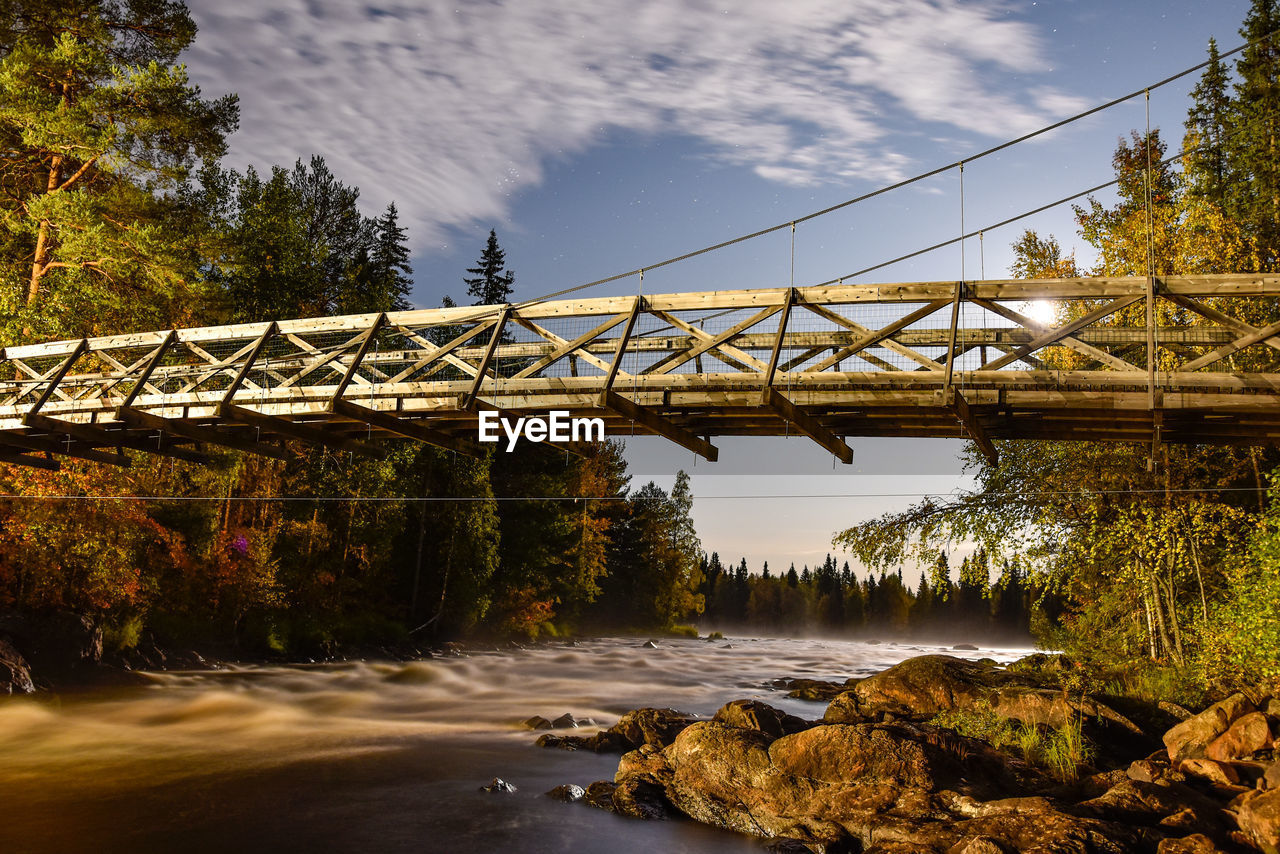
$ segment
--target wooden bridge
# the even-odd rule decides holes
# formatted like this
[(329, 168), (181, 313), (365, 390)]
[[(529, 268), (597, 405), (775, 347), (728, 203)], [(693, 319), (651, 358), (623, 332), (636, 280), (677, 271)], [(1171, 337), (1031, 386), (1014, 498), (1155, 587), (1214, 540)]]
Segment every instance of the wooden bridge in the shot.
[(125, 449), (203, 461), (207, 445), (284, 458), (287, 438), (377, 456), (383, 437), (407, 437), (468, 455), (484, 452), (476, 440), (479, 410), (496, 409), (511, 416), (560, 410), (605, 419), (608, 435), (659, 434), (713, 461), (716, 436), (803, 435), (849, 463), (851, 436), (968, 437), (995, 460), (994, 439), (1021, 439), (1263, 444), (1280, 438), (1280, 276), (1235, 274), (1191, 277), (974, 281), (825, 286), (575, 299), (515, 305), (448, 308), (151, 332), (3, 348), (0, 359), (0, 462), (54, 468), (59, 456), (128, 465)]

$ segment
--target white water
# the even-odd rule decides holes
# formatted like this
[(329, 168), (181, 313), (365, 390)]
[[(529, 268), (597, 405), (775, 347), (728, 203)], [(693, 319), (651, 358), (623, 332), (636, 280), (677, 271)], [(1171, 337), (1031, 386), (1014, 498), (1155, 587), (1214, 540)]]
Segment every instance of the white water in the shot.
[[(782, 676), (838, 681), (875, 672), (906, 658), (944, 648), (919, 644), (867, 644), (843, 641), (731, 638), (725, 641), (660, 640), (658, 649), (641, 648), (642, 638), (600, 640), (407, 663), (354, 663), (306, 667), (240, 667), (211, 672), (150, 674), (150, 686), (57, 700), (13, 700), (0, 705), (0, 854), (15, 852), (326, 851), (706, 852), (762, 850), (755, 840), (685, 822), (648, 823), (624, 819), (579, 804), (563, 805), (542, 796), (555, 785), (613, 778), (617, 757), (536, 748), (521, 721), (533, 715), (590, 717), (606, 728), (632, 707), (663, 705), (706, 716), (733, 698), (755, 697), (807, 718), (821, 717), (823, 704), (789, 699), (766, 683)], [(1026, 653), (1025, 649), (987, 649), (952, 654), (1008, 661)], [(520, 787), (514, 795), (489, 795), (477, 789), (496, 775)]]

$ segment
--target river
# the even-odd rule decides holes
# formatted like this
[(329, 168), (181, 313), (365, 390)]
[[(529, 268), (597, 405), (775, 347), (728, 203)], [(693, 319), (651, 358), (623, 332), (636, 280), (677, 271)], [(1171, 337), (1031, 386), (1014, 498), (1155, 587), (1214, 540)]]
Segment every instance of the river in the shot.
[[(881, 670), (905, 658), (942, 649), (924, 644), (874, 644), (846, 641), (749, 638), (660, 640), (656, 649), (642, 648), (643, 639), (619, 637), (402, 663), (360, 662), (306, 666), (242, 666), (211, 671), (147, 673), (148, 684), (124, 689), (0, 702), (0, 854), (84, 852), (233, 852), (602, 852), (760, 852), (760, 841), (688, 822), (642, 822), (543, 797), (555, 785), (613, 778), (617, 756), (540, 749), (519, 722), (533, 715), (590, 717), (606, 728), (631, 708), (660, 705), (708, 716), (730, 699), (754, 697), (808, 718), (821, 716), (823, 704), (788, 699), (766, 683), (780, 677), (840, 680)], [(1026, 653), (1025, 649), (985, 649), (954, 654), (1008, 661)], [(496, 775), (519, 787), (514, 794), (486, 794), (478, 789)]]

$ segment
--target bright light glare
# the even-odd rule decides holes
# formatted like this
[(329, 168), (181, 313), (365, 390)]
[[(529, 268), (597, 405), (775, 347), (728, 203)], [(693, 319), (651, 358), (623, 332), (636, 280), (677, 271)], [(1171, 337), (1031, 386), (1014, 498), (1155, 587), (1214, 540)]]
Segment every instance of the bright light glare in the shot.
[(1058, 306), (1054, 300), (1035, 300), (1024, 303), (1022, 313), (1036, 322), (1046, 326), (1051, 326), (1056, 323)]

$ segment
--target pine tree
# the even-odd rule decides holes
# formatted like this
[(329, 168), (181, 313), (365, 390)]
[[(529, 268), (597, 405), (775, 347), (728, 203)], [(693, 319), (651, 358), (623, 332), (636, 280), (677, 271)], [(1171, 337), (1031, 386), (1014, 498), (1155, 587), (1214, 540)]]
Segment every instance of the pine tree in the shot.
[(1255, 243), (1263, 271), (1280, 269), (1280, 39), (1267, 37), (1280, 28), (1280, 5), (1277, 0), (1255, 0), (1239, 33), (1249, 42), (1256, 42), (1245, 49), (1236, 64), (1237, 75), (1231, 131), (1226, 149), (1231, 191), (1229, 213), (1246, 223)]
[(1229, 183), (1226, 145), (1227, 123), (1232, 105), (1228, 92), (1228, 72), (1219, 55), (1216, 41), (1211, 38), (1208, 45), (1209, 64), (1191, 95), (1193, 103), (1188, 113), (1184, 143), (1187, 152), (1184, 162), (1184, 170), (1189, 192), (1210, 202), (1220, 208), (1226, 208)]
[(407, 297), (413, 287), (406, 232), (398, 223), (398, 212), (394, 202), (389, 204), (385, 212), (374, 223), (375, 236), (371, 260), (373, 268), (373, 277), (377, 301), (388, 311), (402, 311), (411, 307)]
[(0, 303), (0, 313), (25, 312), (23, 326), (30, 335), (105, 333), (126, 325), (173, 324), (190, 311), (203, 224), (197, 212), (179, 203), (187, 180), (198, 162), (214, 162), (226, 151), (225, 138), (237, 126), (238, 110), (235, 95), (204, 101), (177, 58), (195, 37), (195, 25), (182, 3), (150, 0), (9, 0), (0, 13), (0, 183), (5, 189), (0, 209), (0, 262), (16, 273), (25, 267), (14, 305)]
[(474, 276), (463, 279), (468, 288), (468, 295), (475, 298), (474, 305), (499, 305), (509, 303), (513, 290), (514, 272), (505, 268), (505, 252), (499, 247), (495, 230), (491, 229), (486, 246), (476, 266), (466, 270)]

